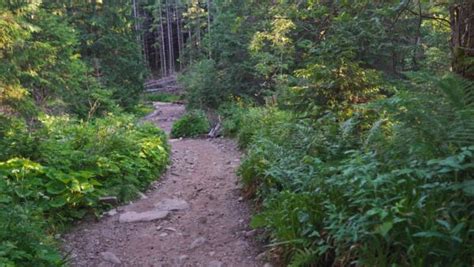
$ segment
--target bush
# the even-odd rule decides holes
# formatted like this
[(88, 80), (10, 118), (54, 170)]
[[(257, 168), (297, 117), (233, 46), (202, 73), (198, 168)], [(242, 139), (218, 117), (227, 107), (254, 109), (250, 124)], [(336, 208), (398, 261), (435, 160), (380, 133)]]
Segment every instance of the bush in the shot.
[(183, 96), (181, 95), (172, 94), (168, 93), (149, 93), (144, 95), (144, 99), (147, 101), (169, 102), (175, 102), (183, 99)]
[[(255, 135), (266, 136), (270, 135), (275, 136), (280, 136), (280, 138), (285, 139), (289, 137), (286, 126), (293, 120), (293, 114), (287, 111), (284, 111), (273, 108), (264, 109), (262, 108), (251, 108), (248, 113), (244, 116), (240, 130), (238, 135), (238, 139), (240, 147), (245, 148), (252, 142)], [(255, 127), (256, 125), (260, 125), (260, 127)]]
[(228, 90), (221, 85), (216, 64), (213, 60), (201, 60), (190, 67), (188, 71), (183, 75), (179, 77), (179, 81), (186, 90), (186, 98), (188, 101), (188, 106), (193, 109), (216, 108), (225, 100), (230, 93)]
[(62, 257), (56, 247), (54, 240), (45, 233), (46, 222), (41, 219), (42, 217), (39, 212), (33, 212), (33, 207), (26, 205), (6, 205), (0, 202), (0, 266), (30, 266), (32, 262), (36, 266), (59, 266), (64, 264)]
[[(250, 111), (239, 134), (250, 135), (246, 157), (238, 171), (248, 189), (255, 194), (262, 203), (262, 208), (252, 221), (252, 226), (266, 229), (273, 244), (285, 249), (286, 260), (293, 266), (345, 266), (354, 264), (364, 266), (471, 266), (474, 246), (473, 226), (474, 210), (473, 198), (474, 146), (472, 137), (468, 134), (474, 127), (472, 120), (472, 106), (467, 92), (474, 88), (448, 79), (450, 87), (440, 85), (445, 94), (432, 87), (422, 93), (401, 92), (393, 97), (362, 108), (365, 112), (341, 122), (330, 113), (316, 120), (300, 119), (278, 119), (282, 110)], [(369, 114), (380, 114), (378, 120), (374, 120)], [(466, 98), (452, 98), (465, 94)], [(373, 127), (365, 127), (368, 122)]]
[(171, 136), (175, 138), (184, 137), (195, 137), (204, 134), (208, 133), (210, 128), (210, 124), (208, 119), (206, 115), (203, 111), (194, 110), (187, 113), (173, 124), (171, 132)]
[[(0, 262), (19, 264), (23, 262), (34, 262), (41, 265), (43, 259), (46, 266), (55, 265), (59, 261), (53, 243), (46, 233), (56, 233), (62, 226), (82, 217), (87, 214), (97, 214), (105, 206), (98, 200), (102, 196), (116, 196), (120, 202), (128, 201), (135, 197), (139, 191), (144, 189), (164, 171), (168, 161), (169, 150), (164, 132), (149, 123), (136, 124), (131, 116), (110, 116), (88, 122), (78, 121), (68, 117), (58, 117), (44, 116), (40, 118), (40, 123), (34, 131), (28, 131), (25, 124), (7, 120), (13, 131), (5, 131), (0, 127), (0, 134), (3, 138), (0, 144), (0, 209), (1, 225)], [(10, 209), (19, 211), (14, 218), (19, 217), (15, 225), (8, 219)]]

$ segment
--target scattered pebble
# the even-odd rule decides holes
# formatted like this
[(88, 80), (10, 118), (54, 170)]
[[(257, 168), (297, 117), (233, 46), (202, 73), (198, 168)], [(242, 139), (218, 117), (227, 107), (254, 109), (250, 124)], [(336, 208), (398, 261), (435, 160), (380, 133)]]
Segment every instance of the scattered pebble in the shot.
[(208, 267), (222, 267), (223, 265), (223, 263), (219, 261), (215, 260), (213, 261), (212, 261), (208, 263)]
[(198, 223), (202, 224), (206, 224), (207, 222), (207, 218), (205, 217), (199, 217), (198, 219)]
[(253, 230), (245, 232), (245, 236), (248, 237), (252, 237), (256, 235), (257, 231), (256, 229)]
[(114, 253), (110, 252), (103, 252), (100, 254), (103, 259), (104, 260), (111, 263), (117, 264), (121, 264), (121, 262), (117, 256)]
[(139, 195), (140, 199), (148, 199), (148, 195), (147, 197), (144, 193), (141, 192), (138, 192), (138, 197)]
[(262, 261), (262, 260), (266, 259), (266, 252), (261, 252), (263, 253), (258, 254), (255, 259), (258, 261)]
[(178, 257), (178, 265), (183, 265), (185, 264), (183, 263), (189, 259), (189, 256), (187, 255), (182, 255)]
[(117, 212), (118, 214), (117, 209), (112, 209), (108, 211), (107, 214), (109, 216), (113, 216), (117, 214)]
[(191, 250), (196, 248), (206, 243), (207, 239), (203, 237), (199, 237), (193, 241), (190, 246), (190, 248)]

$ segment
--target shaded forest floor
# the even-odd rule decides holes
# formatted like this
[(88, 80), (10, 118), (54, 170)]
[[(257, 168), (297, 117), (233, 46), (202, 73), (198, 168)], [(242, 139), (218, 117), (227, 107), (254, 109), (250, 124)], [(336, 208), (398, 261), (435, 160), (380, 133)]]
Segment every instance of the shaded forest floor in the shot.
[[(233, 141), (228, 139), (171, 139), (172, 151), (172, 163), (166, 174), (158, 181), (137, 201), (128, 205), (119, 207), (111, 211), (97, 222), (85, 222), (73, 229), (69, 234), (65, 235), (64, 250), (70, 253), (71, 266), (262, 266), (264, 263), (258, 261), (261, 248), (255, 240), (255, 232), (248, 228), (250, 213), (248, 205), (240, 196), (240, 189), (235, 172), (240, 160), (241, 155)], [(154, 102), (155, 111), (144, 119), (154, 123), (169, 133), (173, 121), (180, 117), (185, 112), (184, 105)]]

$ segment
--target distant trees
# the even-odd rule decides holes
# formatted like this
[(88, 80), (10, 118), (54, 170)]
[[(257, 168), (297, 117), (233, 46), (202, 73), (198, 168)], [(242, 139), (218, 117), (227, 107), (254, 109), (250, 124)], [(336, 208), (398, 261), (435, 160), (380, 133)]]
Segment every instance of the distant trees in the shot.
[[(143, 52), (148, 64), (153, 72), (161, 76), (171, 75), (200, 58), (206, 46), (210, 46), (210, 39), (203, 41), (203, 36), (209, 32), (212, 19), (209, 10), (212, 4), (212, 1), (184, 0), (135, 0), (137, 4), (139, 21), (143, 21), (140, 30), (143, 36)], [(208, 57), (210, 55), (207, 48)]]

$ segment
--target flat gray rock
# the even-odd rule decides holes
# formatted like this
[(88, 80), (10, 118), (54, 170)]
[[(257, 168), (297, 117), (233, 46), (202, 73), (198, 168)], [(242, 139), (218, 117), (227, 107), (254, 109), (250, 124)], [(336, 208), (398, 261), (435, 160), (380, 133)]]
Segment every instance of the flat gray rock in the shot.
[(162, 219), (168, 216), (169, 212), (165, 210), (161, 210), (155, 209), (157, 210), (153, 210), (139, 213), (132, 211), (121, 214), (119, 218), (119, 222), (123, 223), (140, 222), (147, 222)]
[(184, 200), (175, 198), (173, 199), (164, 199), (157, 203), (155, 206), (157, 210), (166, 211), (171, 211), (184, 210), (189, 208), (189, 204)]
[(100, 254), (103, 259), (104, 260), (111, 263), (117, 264), (121, 264), (121, 262), (117, 256), (111, 252), (103, 252)]

